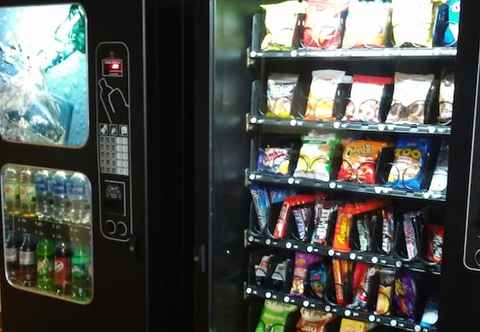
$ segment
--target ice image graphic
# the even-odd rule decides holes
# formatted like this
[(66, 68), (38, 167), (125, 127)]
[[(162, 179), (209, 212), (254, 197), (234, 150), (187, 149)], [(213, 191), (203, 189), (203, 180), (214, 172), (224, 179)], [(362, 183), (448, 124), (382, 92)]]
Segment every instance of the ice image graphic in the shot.
[(88, 105), (85, 15), (80, 5), (56, 5), (54, 6), (12, 7), (0, 9), (0, 133), (2, 138), (10, 141), (50, 145), (62, 145), (74, 147), (82, 146), (86, 142), (88, 134)]

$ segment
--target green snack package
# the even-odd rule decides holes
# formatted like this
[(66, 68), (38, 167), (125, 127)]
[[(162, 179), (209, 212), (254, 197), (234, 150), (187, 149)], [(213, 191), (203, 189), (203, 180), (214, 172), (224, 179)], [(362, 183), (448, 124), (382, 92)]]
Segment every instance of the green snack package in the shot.
[(260, 319), (255, 332), (284, 332), (286, 327), (286, 322), (289, 315), (293, 312), (297, 310), (296, 305), (286, 304), (269, 300), (266, 300), (262, 312)]

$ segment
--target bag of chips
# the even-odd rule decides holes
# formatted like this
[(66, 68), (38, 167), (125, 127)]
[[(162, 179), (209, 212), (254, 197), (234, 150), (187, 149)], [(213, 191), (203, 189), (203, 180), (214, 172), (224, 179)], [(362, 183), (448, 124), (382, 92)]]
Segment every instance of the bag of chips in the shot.
[(377, 267), (373, 266), (369, 266), (364, 263), (357, 263), (354, 270), (352, 287), (353, 289), (353, 303), (347, 307), (349, 308), (359, 310), (364, 310), (368, 308), (369, 301), (370, 301), (374, 291), (376, 281), (375, 280), (377, 273)]
[(439, 123), (444, 124), (448, 124), (452, 121), (453, 109), (455, 86), (454, 73), (448, 73), (450, 74), (445, 74), (442, 78), (440, 85), (439, 98), (439, 113), (437, 119)]
[(433, 15), (434, 13), (432, 0), (392, 0), (392, 23), (394, 39), (394, 43), (396, 47), (432, 47), (432, 35), (434, 19)]
[(426, 123), (429, 117), (427, 113), (429, 109), (426, 101), (430, 91), (434, 88), (433, 82), (434, 78), (433, 74), (424, 75), (401, 73), (397, 72), (395, 75), (395, 85), (392, 105), (385, 121), (389, 123), (408, 124), (422, 124)]
[(383, 47), (387, 46), (387, 36), (390, 19), (391, 4), (387, 2), (380, 0), (367, 1), (363, 0), (351, 0), (349, 5), (348, 14), (342, 47), (344, 48)]
[(376, 178), (377, 161), (383, 148), (387, 147), (387, 143), (383, 142), (363, 140), (355, 140), (349, 142), (347, 141), (344, 145), (343, 160), (337, 178), (339, 180), (369, 184), (375, 184)]
[(259, 153), (258, 157), (257, 168), (258, 171), (276, 175), (288, 175), (289, 173), (290, 158), (291, 150), (288, 148), (277, 148), (268, 147), (259, 149)]
[(332, 171), (332, 159), (338, 144), (339, 144), (339, 139), (333, 134), (326, 134), (324, 135), (315, 136), (311, 135), (303, 137), (303, 145), (300, 152), (296, 169), (293, 176), (298, 177), (309, 178), (323, 181), (330, 181), (330, 175)]
[(388, 177), (388, 183), (395, 188), (415, 190), (421, 190), (424, 183), (426, 168), (426, 164), (431, 154), (431, 143), (430, 139), (424, 138), (401, 138), (397, 143), (395, 150), (395, 158)]
[(334, 70), (318, 70), (312, 72), (312, 78), (306, 112), (303, 120), (314, 121), (332, 121), (336, 119), (336, 97), (338, 90), (340, 84), (351, 84), (352, 76), (347, 76), (344, 71)]
[(395, 270), (388, 268), (382, 268), (379, 273), (380, 277), (380, 281), (377, 300), (376, 308), (375, 313), (378, 315), (389, 315), (391, 312), (391, 307), (393, 296), (393, 292), (395, 277)]
[(378, 123), (382, 121), (381, 114), (381, 106), (384, 95), (385, 86), (393, 84), (393, 78), (389, 77), (372, 76), (364, 75), (354, 75), (349, 104), (348, 102), (345, 114), (343, 121), (357, 121)]
[(429, 224), (426, 225), (427, 237), (427, 247), (426, 258), (430, 261), (434, 263), (441, 264), (443, 256), (443, 249), (444, 237), (445, 231), (444, 226), (440, 225)]
[(395, 281), (395, 292), (394, 299), (396, 306), (396, 314), (400, 316), (404, 317), (412, 321), (415, 320), (416, 311), (417, 295), (417, 291), (416, 280), (411, 272), (403, 270), (399, 272)]
[(299, 14), (305, 13), (305, 5), (296, 0), (286, 1), (274, 4), (260, 5), (266, 11), (265, 18), (266, 35), (262, 42), (261, 49), (264, 51), (283, 51), (293, 49), (295, 42), (294, 38), (299, 19)]
[(311, 266), (321, 261), (321, 257), (314, 255), (304, 253), (300, 252), (295, 252), (295, 266), (293, 276), (292, 287), (290, 293), (293, 295), (301, 296), (304, 295), (305, 290), (308, 285), (309, 280), (308, 275), (308, 271)]
[(340, 330), (339, 332), (366, 332), (373, 328), (374, 326), (373, 324), (365, 322), (347, 319), (342, 319), (341, 323)]
[(326, 332), (326, 328), (327, 324), (333, 320), (334, 318), (333, 314), (311, 309), (300, 308), (301, 317), (296, 326), (296, 332)]
[(268, 332), (272, 331), (279, 332), (286, 332), (286, 323), (291, 313), (295, 312), (297, 310), (297, 306), (289, 304), (282, 303), (275, 301), (270, 300), (266, 300), (264, 305), (260, 319), (255, 331), (256, 332)]
[(448, 12), (448, 25), (445, 32), (444, 37), (444, 42), (445, 46), (453, 47), (457, 45), (458, 39), (459, 29), (459, 25), (461, 6), (461, 0), (448, 0), (447, 4), (449, 9)]
[(297, 87), (299, 76), (294, 74), (271, 74), (267, 83), (268, 87), (267, 92), (267, 106), (268, 110), (266, 116), (272, 118), (289, 119), (293, 118), (291, 113), (292, 109), (292, 105), (296, 87)]
[(429, 191), (436, 193), (446, 193), (448, 184), (448, 161), (449, 147), (448, 142), (444, 140), (441, 145), (435, 169), (432, 178), (430, 185)]
[(307, 0), (306, 19), (304, 24), (303, 41), (303, 46), (307, 48), (334, 49), (338, 48), (341, 44), (344, 25), (344, 18), (346, 10), (348, 6), (349, 0)]
[(328, 274), (326, 265), (322, 262), (319, 264), (311, 268), (309, 273), (310, 279), (310, 287), (312, 291), (318, 299), (323, 299), (325, 295), (325, 291), (327, 287)]

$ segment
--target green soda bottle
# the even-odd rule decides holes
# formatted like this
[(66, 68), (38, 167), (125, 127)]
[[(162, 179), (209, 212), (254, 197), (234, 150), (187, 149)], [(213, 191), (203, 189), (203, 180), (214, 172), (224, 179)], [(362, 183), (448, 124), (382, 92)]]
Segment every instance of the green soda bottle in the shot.
[(38, 242), (36, 251), (37, 261), (37, 285), (38, 289), (48, 292), (54, 292), (54, 266), (55, 246), (52, 240), (45, 237)]
[(72, 297), (76, 300), (82, 302), (88, 302), (91, 298), (91, 282), (90, 271), (91, 259), (90, 252), (88, 247), (80, 244), (74, 246), (72, 261), (72, 266), (71, 283)]

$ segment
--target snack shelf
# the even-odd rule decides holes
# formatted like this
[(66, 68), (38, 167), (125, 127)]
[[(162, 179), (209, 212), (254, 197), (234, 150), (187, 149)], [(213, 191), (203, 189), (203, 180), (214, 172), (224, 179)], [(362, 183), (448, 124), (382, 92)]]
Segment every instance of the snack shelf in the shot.
[(254, 126), (261, 126), (284, 127), (295, 128), (316, 129), (339, 130), (353, 131), (374, 132), (400, 133), (434, 135), (451, 135), (451, 129), (449, 126), (421, 124), (419, 125), (394, 124), (384, 123), (359, 123), (336, 121), (331, 122), (315, 121), (307, 121), (299, 119), (284, 120), (268, 118), (264, 116), (257, 116), (249, 114), (247, 118), (248, 124)]
[(280, 239), (280, 240), (265, 236), (259, 236), (248, 232), (246, 239), (246, 244), (251, 245), (273, 248), (318, 255), (323, 256), (328, 256), (333, 258), (357, 262), (361, 262), (374, 265), (395, 268), (403, 268), (418, 272), (429, 273), (441, 275), (441, 267), (437, 264), (429, 264), (420, 260), (412, 261), (407, 261), (399, 257), (358, 251), (353, 250), (349, 252), (343, 252), (335, 250), (329, 246), (316, 245), (295, 240), (287, 239)]
[(418, 324), (402, 318), (391, 316), (377, 315), (371, 312), (368, 312), (344, 308), (339, 306), (326, 303), (320, 300), (304, 297), (297, 297), (286, 293), (263, 289), (263, 288), (252, 285), (248, 285), (245, 289), (245, 296), (253, 296), (265, 299), (292, 304), (307, 308), (314, 309), (333, 314), (338, 317), (342, 317), (355, 320), (368, 322), (396, 328), (404, 331), (427, 332), (436, 332), (437, 328), (423, 328)]
[(279, 185), (284, 185), (326, 190), (338, 190), (366, 194), (406, 198), (433, 201), (446, 202), (446, 194), (425, 191), (415, 192), (393, 188), (383, 185), (373, 185), (358, 183), (352, 183), (340, 181), (328, 181), (330, 182), (287, 176), (271, 175), (253, 171), (248, 171), (248, 181), (255, 182)]
[(323, 58), (344, 59), (361, 58), (371, 60), (376, 60), (396, 58), (425, 58), (429, 59), (434, 58), (455, 58), (458, 49), (451, 47), (434, 47), (432, 48), (375, 48), (353, 49), (314, 50), (310, 49), (296, 49), (289, 51), (265, 51), (253, 50), (249, 51), (249, 56), (253, 59), (257, 58), (284, 59), (307, 58)]

